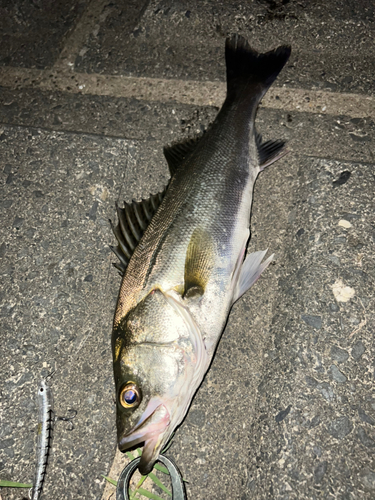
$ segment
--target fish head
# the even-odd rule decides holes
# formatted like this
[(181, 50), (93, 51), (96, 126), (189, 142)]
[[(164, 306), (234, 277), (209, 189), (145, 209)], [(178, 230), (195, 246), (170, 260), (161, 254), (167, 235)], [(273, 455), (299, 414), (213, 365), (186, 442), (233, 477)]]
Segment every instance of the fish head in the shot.
[(146, 474), (152, 470), (154, 463), (176, 427), (184, 417), (194, 394), (205, 372), (200, 373), (202, 345), (197, 347), (195, 338), (201, 338), (196, 326), (183, 306), (179, 305), (177, 301), (155, 288), (113, 329), (113, 353), (117, 406), (117, 429), (119, 449), (122, 451), (144, 443), (139, 469), (142, 474)]

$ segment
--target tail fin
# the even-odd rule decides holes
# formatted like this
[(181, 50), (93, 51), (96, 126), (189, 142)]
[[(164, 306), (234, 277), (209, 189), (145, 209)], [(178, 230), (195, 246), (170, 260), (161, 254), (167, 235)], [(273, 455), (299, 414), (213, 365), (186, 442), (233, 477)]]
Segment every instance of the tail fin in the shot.
[(239, 35), (234, 35), (226, 40), (226, 52), (225, 50), (227, 73), (227, 95), (230, 97), (238, 97), (245, 87), (251, 87), (254, 92), (255, 85), (260, 99), (266, 92), (278, 75), (286, 63), (291, 53), (291, 48), (288, 46), (282, 46), (272, 51), (262, 54), (251, 48), (247, 40)]

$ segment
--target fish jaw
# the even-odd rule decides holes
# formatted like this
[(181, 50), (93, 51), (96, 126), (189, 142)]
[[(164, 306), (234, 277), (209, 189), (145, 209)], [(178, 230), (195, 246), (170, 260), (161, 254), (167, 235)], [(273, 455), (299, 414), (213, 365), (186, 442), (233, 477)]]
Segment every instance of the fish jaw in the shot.
[(141, 460), (139, 467), (140, 472), (144, 475), (150, 473), (155, 462), (162, 448), (169, 438), (170, 434), (169, 427), (171, 418), (167, 407), (163, 404), (159, 398), (154, 398), (150, 400), (144, 413), (134, 428), (127, 434), (123, 436), (118, 436), (118, 446), (120, 451), (124, 451), (141, 443), (144, 443)]

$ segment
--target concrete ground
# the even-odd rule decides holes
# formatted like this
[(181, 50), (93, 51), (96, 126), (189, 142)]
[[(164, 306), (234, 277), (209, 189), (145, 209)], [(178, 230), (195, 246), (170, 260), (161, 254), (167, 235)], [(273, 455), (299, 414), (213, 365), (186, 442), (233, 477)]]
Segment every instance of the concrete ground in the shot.
[[(267, 0), (245, 1), (101, 0), (18, 0), (0, 3), (0, 207), (0, 320), (2, 351), (0, 371), (0, 479), (29, 482), (34, 478), (37, 413), (36, 390), (39, 378), (56, 369), (51, 381), (57, 416), (72, 408), (78, 411), (73, 432), (64, 422), (57, 422), (52, 455), (45, 487), (45, 498), (74, 499), (114, 499), (113, 487), (105, 487), (101, 473), (115, 477), (127, 461), (116, 452), (115, 410), (110, 347), (111, 323), (120, 282), (108, 244), (114, 242), (107, 220), (115, 217), (114, 202), (143, 198), (164, 188), (169, 176), (162, 149), (167, 143), (194, 136), (213, 121), (225, 93), (224, 41), (229, 33), (241, 33), (260, 51), (282, 44), (292, 44), (292, 58), (263, 102), (258, 114), (257, 126), (265, 138), (287, 139), (291, 153), (261, 174), (256, 186), (251, 227), (251, 251), (269, 248), (277, 258), (257, 284), (234, 306), (212, 365), (169, 449), (187, 481), (188, 499), (371, 499), (375, 497), (374, 290), (375, 271), (374, 150), (375, 4), (370, 0), (327, 1)], [(25, 498), (25, 490), (1, 489), (2, 500)]]

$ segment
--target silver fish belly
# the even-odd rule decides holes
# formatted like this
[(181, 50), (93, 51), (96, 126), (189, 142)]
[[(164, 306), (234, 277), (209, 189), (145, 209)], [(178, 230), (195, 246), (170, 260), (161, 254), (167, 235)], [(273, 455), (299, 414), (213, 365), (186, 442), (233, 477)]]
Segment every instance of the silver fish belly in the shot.
[(246, 256), (253, 187), (259, 172), (285, 154), (283, 141), (263, 142), (255, 129), (255, 116), (259, 102), (288, 59), (291, 48), (281, 47), (265, 54), (257, 54), (242, 37), (235, 35), (226, 42), (227, 98), (210, 130), (198, 141), (192, 141), (164, 150), (171, 172), (171, 182), (163, 192), (139, 203), (134, 202), (118, 209), (119, 223), (113, 229), (119, 245), (114, 250), (121, 262), (117, 266), (123, 274), (114, 321), (112, 341), (114, 373), (117, 396), (117, 421), (118, 443), (121, 451), (144, 442), (140, 470), (143, 474), (149, 472), (172, 432), (181, 422), (208, 368), (232, 306), (252, 285), (272, 260), (272, 256), (263, 261), (266, 252), (259, 251)]

